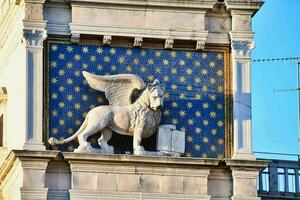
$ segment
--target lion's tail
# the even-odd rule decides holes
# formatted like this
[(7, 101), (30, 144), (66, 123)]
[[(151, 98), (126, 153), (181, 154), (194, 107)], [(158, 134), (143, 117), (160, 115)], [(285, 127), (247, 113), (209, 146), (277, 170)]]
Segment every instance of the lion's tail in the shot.
[(83, 131), (87, 124), (88, 118), (88, 117), (87, 115), (83, 123), (77, 132), (68, 138), (65, 139), (60, 141), (53, 137), (51, 137), (48, 141), (48, 143), (52, 145), (53, 147), (53, 145), (62, 144), (69, 142), (73, 140)]

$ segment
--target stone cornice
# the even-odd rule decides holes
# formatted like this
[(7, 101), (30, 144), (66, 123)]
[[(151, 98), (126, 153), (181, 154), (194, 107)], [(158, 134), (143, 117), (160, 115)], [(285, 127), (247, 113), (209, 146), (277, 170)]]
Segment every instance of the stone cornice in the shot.
[(165, 7), (181, 9), (189, 9), (187, 8), (194, 9), (212, 9), (216, 2), (215, 0), (192, 0), (180, 1), (160, 0), (68, 0), (72, 5), (73, 3), (80, 4), (85, 4), (90, 3), (99, 4), (120, 5), (132, 6), (147, 7)]
[(270, 161), (266, 160), (245, 160), (229, 159), (225, 159), (226, 165), (230, 167), (232, 169), (244, 169), (246, 168), (250, 170), (254, 170), (261, 169), (267, 167)]
[(253, 17), (256, 13), (261, 7), (264, 3), (264, 1), (258, 0), (225, 0), (225, 3), (228, 10), (245, 10), (252, 11), (252, 15)]

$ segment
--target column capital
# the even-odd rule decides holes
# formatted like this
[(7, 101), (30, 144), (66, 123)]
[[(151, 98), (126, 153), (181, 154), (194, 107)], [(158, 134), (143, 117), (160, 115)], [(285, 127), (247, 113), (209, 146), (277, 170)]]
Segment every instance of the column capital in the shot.
[(251, 55), (252, 50), (255, 48), (255, 44), (254, 41), (231, 41), (231, 46), (232, 50), (236, 53), (234, 54), (242, 57), (250, 57)]
[(43, 46), (43, 42), (47, 36), (46, 30), (44, 29), (39, 29), (41, 30), (35, 29), (24, 29), (23, 32), (27, 47), (37, 47), (42, 48)]

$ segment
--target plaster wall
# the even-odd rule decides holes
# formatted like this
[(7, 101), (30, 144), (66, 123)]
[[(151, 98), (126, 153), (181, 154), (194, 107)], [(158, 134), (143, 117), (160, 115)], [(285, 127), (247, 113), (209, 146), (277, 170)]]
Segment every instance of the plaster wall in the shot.
[(26, 88), (25, 84), (26, 78), (26, 56), (25, 45), (23, 39), (23, 21), (25, 10), (24, 2), (20, 2), (17, 6), (14, 1), (10, 6), (10, 12), (7, 12), (0, 23), (0, 87), (6, 87), (8, 95), (6, 122), (6, 132), (4, 136), (4, 145), (10, 149), (22, 149), (25, 139), (25, 108)]

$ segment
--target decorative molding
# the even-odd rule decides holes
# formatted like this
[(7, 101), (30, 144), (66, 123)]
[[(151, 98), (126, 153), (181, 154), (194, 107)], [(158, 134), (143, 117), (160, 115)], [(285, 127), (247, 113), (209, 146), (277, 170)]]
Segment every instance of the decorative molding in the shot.
[(112, 40), (112, 36), (110, 35), (104, 35), (103, 38), (103, 44), (106, 45), (110, 45)]
[(69, 25), (61, 24), (59, 24), (47, 23), (47, 32), (48, 34), (59, 35), (70, 35), (70, 30)]
[(76, 34), (71, 34), (71, 43), (77, 43), (75, 44), (79, 43), (80, 39), (80, 34), (74, 33)]
[(176, 30), (162, 29), (150, 28), (152, 29), (144, 28), (136, 28), (124, 27), (102, 26), (97, 26), (93, 25), (83, 24), (70, 23), (70, 28), (71, 34), (79, 34), (100, 35), (121, 36), (130, 37), (134, 37), (153, 38), (166, 39), (171, 38), (175, 40), (177, 39), (186, 40), (206, 40), (209, 31), (203, 30), (190, 30), (180, 29)]
[(225, 3), (227, 9), (230, 10), (241, 10), (252, 11), (252, 15), (253, 17), (256, 13), (261, 7), (264, 3), (264, 1), (250, 1), (232, 0), (226, 0)]
[(141, 47), (142, 46), (143, 38), (141, 37), (136, 37), (134, 38), (134, 42), (133, 46), (136, 47)]
[(42, 30), (28, 29), (24, 29), (24, 37), (26, 41), (27, 46), (30, 47), (38, 47), (42, 48), (43, 46), (43, 42), (46, 37), (47, 37), (46, 30)]
[(205, 42), (205, 40), (197, 40), (196, 43), (196, 50), (204, 50)]
[(165, 43), (164, 48), (168, 49), (172, 49), (174, 44), (174, 39), (169, 38), (165, 40)]

